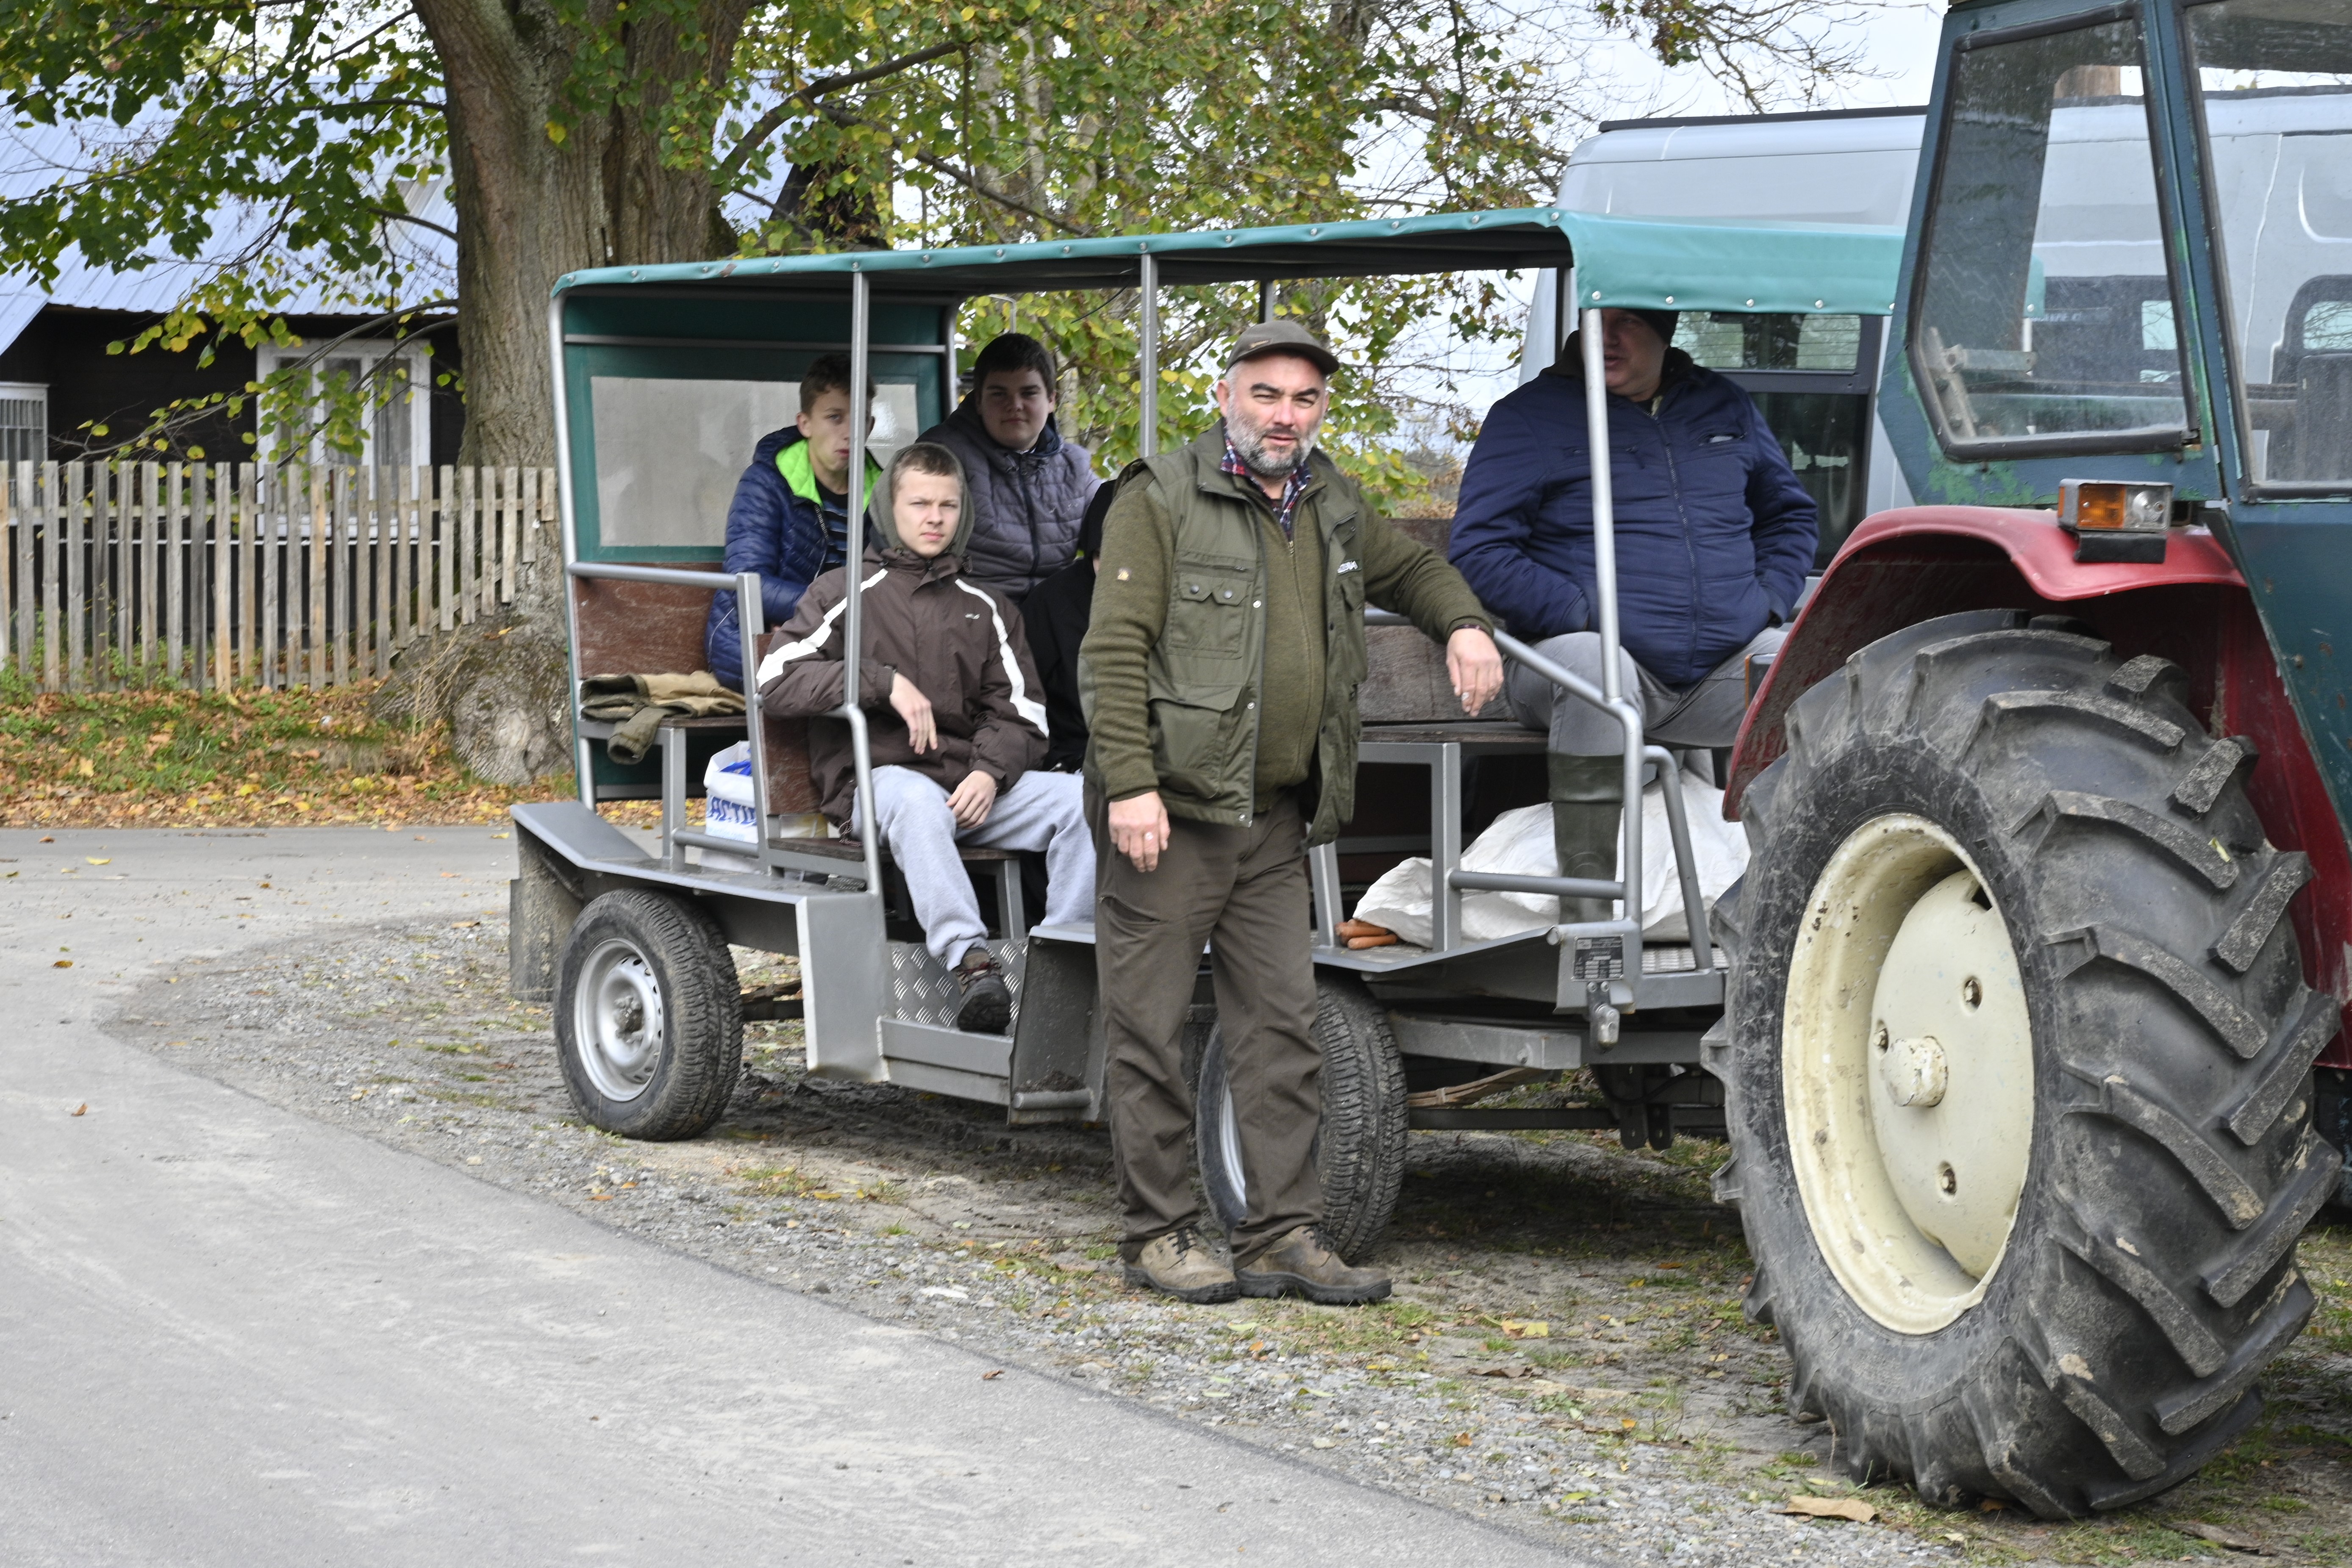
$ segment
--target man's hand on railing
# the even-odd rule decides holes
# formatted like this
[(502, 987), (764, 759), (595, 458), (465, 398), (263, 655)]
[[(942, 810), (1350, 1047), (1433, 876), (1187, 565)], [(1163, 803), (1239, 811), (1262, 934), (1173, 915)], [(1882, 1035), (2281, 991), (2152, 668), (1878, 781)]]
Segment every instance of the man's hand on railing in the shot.
[(908, 727), (910, 749), (919, 755), (938, 746), (933, 707), (919, 688), (901, 673), (895, 673), (888, 701)]
[(1465, 713), (1475, 717), (1486, 708), (1500, 689), (1504, 675), (1501, 656), (1489, 634), (1475, 626), (1464, 626), (1454, 631), (1448, 639), (1446, 652), (1449, 678)]
[(1149, 873), (1155, 869), (1161, 852), (1170, 843), (1170, 820), (1163, 804), (1156, 790), (1112, 803), (1108, 806), (1108, 820), (1114, 850), (1130, 859), (1139, 871)]

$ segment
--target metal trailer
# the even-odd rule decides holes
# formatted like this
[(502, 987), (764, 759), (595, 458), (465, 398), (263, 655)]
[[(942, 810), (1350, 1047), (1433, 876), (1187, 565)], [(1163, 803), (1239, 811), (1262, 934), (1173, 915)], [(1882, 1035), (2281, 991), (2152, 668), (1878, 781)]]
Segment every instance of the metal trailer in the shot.
[[(1148, 444), (1157, 425), (1159, 289), (1171, 285), (1576, 266), (1587, 321), (1606, 305), (1883, 314), (1890, 306), (1899, 239), (1891, 232), (1633, 222), (1553, 208), (938, 251), (857, 254), (595, 270), (561, 279), (550, 303), (572, 676), (700, 668), (702, 621), (713, 594), (736, 595), (745, 670), (755, 670), (766, 645), (757, 578), (711, 570), (734, 467), (811, 355), (847, 349), (854, 402), (881, 375), (886, 437), (903, 439), (947, 412), (959, 300), (1059, 288), (1141, 290), (1140, 421)], [(881, 847), (813, 834), (802, 726), (760, 717), (665, 723), (656, 757), (625, 768), (609, 755), (610, 725), (577, 722), (578, 801), (519, 807), (511, 950), (515, 992), (552, 1002), (567, 1085), (587, 1121), (634, 1137), (690, 1137), (716, 1121), (733, 1088), (746, 1006), (801, 1016), (813, 1074), (908, 1086), (1003, 1107), (1012, 1124), (1104, 1120), (1107, 1111), (1090, 928), (1027, 926), (1014, 861), (992, 851), (967, 857), (998, 885), (995, 948), (1014, 985), (1014, 1022), (1004, 1037), (957, 1031), (954, 982), (918, 942), (892, 940)], [(1641, 867), (1644, 769), (1662, 777), (1691, 935), (1675, 945), (1643, 941), (1638, 872), (1623, 882), (1484, 875), (1461, 868), (1465, 796), (1480, 759), (1542, 752), (1543, 737), (1504, 721), (1435, 721), (1366, 728), (1363, 763), (1424, 771), (1427, 805), (1412, 833), (1371, 843), (1390, 855), (1425, 844), (1435, 866), (1433, 942), (1352, 952), (1339, 939), (1346, 838), (1311, 856), (1327, 1110), (1320, 1147), (1339, 1237), (1355, 1249), (1379, 1235), (1395, 1198), (1408, 1127), (1616, 1126), (1628, 1143), (1664, 1144), (1678, 1125), (1721, 1123), (1720, 1091), (1694, 1068), (1723, 1003), (1725, 960), (1707, 931), (1674, 760), (1644, 739), (1639, 708), (1610, 680), (1596, 689), (1506, 636), (1503, 649), (1619, 720), (1627, 802), (1621, 866)], [(1479, 889), (1621, 900), (1624, 916), (1486, 942), (1463, 939), (1460, 898)], [(1229, 1222), (1243, 1204), (1219, 1044), (1204, 984), (1199, 1022), (1201, 1146), (1213, 1203)], [(702, 762), (718, 745), (748, 740), (759, 837), (750, 843), (687, 826)], [(1473, 1103), (1495, 1087), (1583, 1067), (1595, 1068), (1612, 1102), (1604, 1110), (1496, 1110)], [(741, 995), (729, 943), (800, 957), (801, 996), (785, 1001)], [(845, 616), (847, 706), (863, 816), (872, 821), (869, 753), (857, 694), (861, 588), (852, 573)], [(1612, 656), (1618, 638), (1612, 505), (1604, 472), (1596, 487), (1600, 631)], [(658, 797), (662, 826), (650, 853), (597, 812), (604, 801)], [(1606, 447), (1598, 332), (1587, 333), (1588, 417)], [(865, 437), (853, 446), (851, 508), (863, 514)], [(1444, 1092), (1407, 1104), (1407, 1072)]]

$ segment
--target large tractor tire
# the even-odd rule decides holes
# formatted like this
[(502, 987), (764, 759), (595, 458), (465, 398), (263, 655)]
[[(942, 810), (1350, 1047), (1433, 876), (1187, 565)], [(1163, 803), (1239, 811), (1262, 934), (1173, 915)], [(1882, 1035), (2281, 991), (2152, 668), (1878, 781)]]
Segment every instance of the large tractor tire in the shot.
[(1754, 1265), (1748, 1315), (1776, 1326), (1791, 1359), (1790, 1412), (1831, 1424), (1833, 1461), (1855, 1479), (1899, 1477), (1947, 1507), (1998, 1497), (2053, 1519), (2118, 1507), (2175, 1485), (2208, 1461), (2259, 1414), (2258, 1373), (2304, 1326), (2315, 1301), (2294, 1264), (2296, 1237), (2336, 1184), (2339, 1154), (2312, 1131), (2311, 1063), (2336, 1029), (2336, 1002), (2305, 987), (2285, 907), (2310, 876), (2305, 857), (2268, 846), (2241, 784), (2255, 755), (2244, 741), (2210, 739), (2189, 710), (2182, 671), (2153, 656), (2123, 659), (2072, 621), (1978, 611), (1927, 622), (1873, 644), (1798, 700), (1787, 721), (1788, 752), (1749, 788), (1743, 809), (1754, 858), (1723, 915), (1733, 965), (1727, 1035), (1707, 1064), (1727, 1083), (1730, 1152), (1717, 1194), (1738, 1204)]
[[(1326, 1207), (1325, 1227), (1342, 1258), (1358, 1259), (1378, 1240), (1393, 1214), (1407, 1159), (1408, 1115), (1402, 1060), (1383, 1011), (1361, 984), (1350, 976), (1319, 976), (1314, 1035), (1323, 1055), (1319, 1084), (1322, 1114), (1314, 1152)], [(1213, 1026), (1202, 1049), (1196, 1095), (1195, 1155), (1208, 1205), (1228, 1235), (1243, 1223), (1247, 1210), (1247, 1189), (1221, 1029)]]
[(719, 1121), (733, 1091), (740, 1068), (742, 1032), (739, 976), (723, 934), (707, 912), (688, 900), (632, 889), (606, 893), (586, 905), (564, 942), (557, 963), (554, 1015), (560, 1065), (567, 1089), (583, 1120), (603, 1130), (639, 1140), (667, 1141), (696, 1137)]

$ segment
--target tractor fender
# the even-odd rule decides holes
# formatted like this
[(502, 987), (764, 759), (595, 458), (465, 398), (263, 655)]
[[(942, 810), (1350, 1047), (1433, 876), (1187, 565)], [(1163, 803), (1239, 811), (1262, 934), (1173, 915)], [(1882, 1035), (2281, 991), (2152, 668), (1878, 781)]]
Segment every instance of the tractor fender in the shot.
[[(2273, 845), (2308, 856), (2312, 883), (2289, 906), (2309, 984), (2347, 1004), (2352, 993), (2352, 855), (2246, 585), (2223, 544), (2204, 528), (2173, 529), (2163, 563), (2084, 564), (2074, 560), (2074, 542), (2049, 510), (1929, 505), (1877, 513), (1857, 527), (1822, 576), (1769, 669), (1738, 736), (1723, 809), (1737, 821), (1746, 786), (1785, 751), (1785, 717), (1801, 695), (1877, 638), (1933, 617), (1973, 609), (2018, 608), (2083, 622), (2127, 658), (2146, 654), (2169, 658), (2189, 676), (2192, 710), (2213, 735), (2241, 737), (2259, 758), (2247, 778), (2247, 793)], [(2352, 1030), (2319, 1058), (2324, 1066), (2352, 1067)]]

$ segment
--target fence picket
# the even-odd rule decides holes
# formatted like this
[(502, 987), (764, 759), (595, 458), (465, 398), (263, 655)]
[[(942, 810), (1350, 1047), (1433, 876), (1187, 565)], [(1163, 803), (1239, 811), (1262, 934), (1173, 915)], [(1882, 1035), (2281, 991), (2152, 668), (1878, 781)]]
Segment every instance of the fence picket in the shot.
[[(19, 654), (16, 591), (22, 574), (17, 568), (14, 550), (0, 546), (0, 668), (16, 670), (20, 676), (26, 674), (26, 662)], [(18, 534), (17, 515), (14, 501), (13, 475), (0, 469), (0, 545), (13, 544)]]
[(231, 614), (234, 598), (228, 518), (231, 486), (230, 464), (215, 463), (208, 492), (206, 536), (210, 559), (210, 613), (207, 623), (211, 650), (210, 669), (213, 687), (221, 691), (233, 686)]

